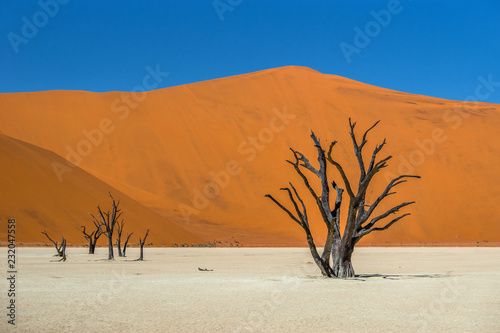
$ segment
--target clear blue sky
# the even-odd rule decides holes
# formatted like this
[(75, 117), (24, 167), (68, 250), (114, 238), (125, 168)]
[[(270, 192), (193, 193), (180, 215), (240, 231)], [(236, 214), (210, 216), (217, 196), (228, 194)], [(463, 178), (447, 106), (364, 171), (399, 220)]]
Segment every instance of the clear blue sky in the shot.
[[(129, 91), (140, 83), (146, 74), (145, 66), (155, 67), (158, 63), (161, 70), (171, 74), (161, 83), (160, 88), (290, 65), (308, 66), (323, 73), (339, 75), (370, 84), (402, 91), (458, 100), (474, 95), (480, 76), (500, 83), (500, 1), (404, 0), (397, 1), (255, 0), (218, 0), (219, 14), (212, 0), (147, 1), (111, 0), (58, 0), (65, 3), (48, 7), (49, 16), (35, 0), (1, 0), (0, 5), (0, 92), (16, 92), (50, 90)], [(392, 6), (391, 22), (376, 23), (371, 11), (379, 12)], [(367, 25), (371, 30), (368, 43), (360, 38), (355, 45), (356, 27), (364, 32)], [(495, 86), (485, 102), (500, 103), (500, 86)], [(349, 55), (349, 63), (340, 45), (356, 47), (357, 52)], [(28, 28), (33, 22), (38, 25), (36, 33)], [(41, 3), (53, 3), (57, 0), (41, 0)]]

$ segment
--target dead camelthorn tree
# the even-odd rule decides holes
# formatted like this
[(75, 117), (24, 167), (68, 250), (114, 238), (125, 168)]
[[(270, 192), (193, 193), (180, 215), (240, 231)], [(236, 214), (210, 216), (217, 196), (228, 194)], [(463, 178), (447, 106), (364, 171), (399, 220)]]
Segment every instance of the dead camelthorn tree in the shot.
[(65, 250), (66, 252), (66, 240), (63, 236), (62, 238), (61, 247), (61, 255), (59, 255), (63, 258), (55, 261), (61, 262), (59, 261), (66, 261), (67, 257), (66, 256)]
[(53, 243), (56, 249), (57, 253), (55, 256), (59, 256), (61, 257), (63, 256), (62, 245), (58, 246), (58, 243), (51, 239), (50, 237), (45, 230), (41, 233), (43, 234)]
[(148, 229), (145, 235), (143, 240), (139, 239), (140, 241), (140, 257), (135, 261), (142, 261), (143, 259), (143, 248), (147, 237), (149, 232), (149, 229)]
[(89, 213), (93, 218), (95, 223), (99, 226), (100, 231), (108, 238), (108, 260), (114, 260), (113, 247), (113, 243), (112, 239), (115, 226), (119, 217), (123, 214), (119, 208), (120, 201), (117, 202), (116, 203), (110, 192), (109, 195), (112, 200), (112, 211), (103, 212), (99, 206), (97, 207), (99, 220), (93, 214)]
[(117, 235), (116, 244), (118, 251), (118, 253), (119, 257), (123, 257), (121, 246), (121, 236), (123, 231), (124, 223), (123, 219), (121, 223), (117, 221), (116, 223), (116, 227)]
[(89, 243), (89, 254), (93, 254), (95, 253), (95, 249), (98, 238), (102, 235), (102, 232), (94, 220), (94, 224), (96, 228), (96, 230), (89, 234), (86, 231), (85, 226), (81, 226), (82, 229), (83, 227), (83, 233), (85, 238)]
[[(374, 176), (386, 167), (392, 155), (377, 161), (377, 156), (386, 143), (385, 138), (382, 143), (376, 146), (368, 164), (363, 158), (362, 151), (366, 144), (367, 133), (376, 126), (378, 122), (364, 132), (360, 144), (354, 132), (356, 123), (352, 123), (349, 118), (350, 134), (360, 171), (360, 175), (357, 190), (353, 188), (342, 167), (335, 159), (332, 152), (337, 140), (331, 143), (327, 153), (322, 147), (319, 140), (312, 131), (311, 137), (317, 150), (318, 155), (319, 169), (315, 168), (303, 154), (291, 149), (295, 160), (286, 162), (291, 164), (304, 183), (316, 203), (327, 229), (327, 235), (324, 248), (320, 257), (310, 230), (308, 217), (305, 205), (294, 186), (290, 183), (290, 187), (280, 188), (286, 192), (294, 208), (290, 210), (269, 194), (265, 195), (287, 213), (289, 217), (304, 229), (312, 256), (324, 276), (341, 278), (354, 277), (355, 273), (350, 260), (355, 246), (361, 238), (375, 231), (385, 230), (409, 214), (407, 213), (394, 218), (383, 226), (379, 228), (376, 224), (414, 202), (405, 202), (394, 207), (377, 216), (370, 219), (373, 212), (386, 197), (395, 194), (394, 187), (407, 181), (407, 178), (420, 178), (419, 176), (409, 175), (401, 175), (390, 181), (378, 197), (368, 204), (366, 198), (367, 189)], [(328, 181), (327, 165), (333, 165), (340, 175), (349, 198), (349, 205), (343, 233), (340, 232), (340, 211), (344, 189), (340, 188), (335, 181)], [(320, 180), (321, 188), (321, 194), (317, 193), (303, 172), (306, 169)], [(335, 200), (330, 198), (330, 186), (336, 193)]]
[(131, 234), (128, 234), (125, 242), (123, 248), (123, 257), (126, 257), (126, 250), (128, 242), (130, 238), (133, 233), (129, 233)]

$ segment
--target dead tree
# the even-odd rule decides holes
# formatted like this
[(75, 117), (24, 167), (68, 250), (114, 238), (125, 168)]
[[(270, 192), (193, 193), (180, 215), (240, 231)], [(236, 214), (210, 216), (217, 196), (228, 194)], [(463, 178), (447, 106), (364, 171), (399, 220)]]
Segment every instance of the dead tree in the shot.
[(99, 206), (97, 207), (99, 220), (93, 214), (89, 213), (93, 218), (95, 223), (99, 226), (100, 231), (108, 238), (108, 260), (114, 260), (113, 245), (112, 239), (115, 226), (118, 219), (122, 214), (121, 210), (119, 208), (120, 201), (117, 202), (116, 203), (110, 192), (109, 195), (112, 200), (112, 211), (103, 212)]
[(116, 244), (118, 251), (118, 253), (119, 257), (123, 257), (121, 246), (121, 236), (123, 231), (124, 223), (124, 222), (123, 219), (121, 223), (117, 221), (116, 223), (116, 227), (117, 235)]
[(139, 239), (140, 241), (140, 257), (135, 261), (142, 261), (143, 259), (143, 247), (144, 245), (149, 232), (149, 229), (148, 229), (145, 235), (143, 240)]
[(126, 257), (126, 250), (128, 242), (130, 238), (133, 233), (129, 233), (131, 234), (128, 234), (125, 242), (123, 248), (123, 257)]
[[(331, 142), (327, 153), (322, 147), (319, 140), (312, 131), (311, 137), (317, 150), (318, 156), (319, 168), (314, 167), (303, 154), (292, 149), (294, 161), (286, 161), (292, 165), (310, 193), (320, 212), (327, 229), (326, 241), (321, 256), (318, 252), (310, 230), (308, 217), (305, 205), (294, 186), (290, 183), (290, 187), (280, 188), (286, 192), (294, 208), (290, 210), (269, 194), (265, 195), (287, 213), (289, 217), (304, 229), (312, 257), (324, 276), (343, 278), (355, 276), (351, 261), (351, 257), (355, 246), (361, 238), (375, 231), (385, 230), (409, 214), (407, 213), (394, 218), (383, 226), (379, 228), (376, 224), (414, 202), (405, 202), (394, 207), (375, 217), (369, 218), (385, 197), (395, 194), (394, 187), (407, 181), (407, 178), (420, 178), (419, 176), (409, 175), (400, 175), (389, 182), (379, 196), (375, 198), (371, 204), (366, 203), (366, 192), (373, 177), (385, 167), (392, 156), (377, 160), (377, 156), (386, 143), (386, 139), (375, 147), (367, 168), (362, 152), (367, 142), (366, 138), (369, 131), (376, 126), (378, 122), (364, 132), (360, 144), (353, 130), (356, 124), (349, 119), (350, 133), (360, 171), (360, 176), (357, 190), (353, 188), (342, 167), (335, 159), (332, 153), (337, 141)], [(328, 181), (327, 170), (328, 165), (333, 165), (342, 179), (349, 198), (349, 205), (343, 233), (341, 235), (340, 220), (340, 211), (344, 189), (340, 188), (335, 181)], [(321, 194), (317, 193), (303, 172), (306, 169), (320, 180), (321, 188)], [(330, 186), (336, 193), (334, 202), (330, 197)]]
[(61, 255), (59, 255), (63, 258), (55, 261), (61, 262), (59, 261), (66, 261), (66, 252), (65, 254), (66, 246), (66, 240), (63, 236), (62, 238), (61, 247)]
[(99, 227), (94, 220), (94, 224), (96, 228), (96, 230), (89, 234), (86, 231), (85, 226), (81, 226), (82, 229), (83, 227), (83, 233), (85, 238), (89, 243), (89, 254), (94, 254), (95, 252), (96, 243), (98, 239), (102, 234), (102, 233)]
[(41, 233), (45, 235), (54, 245), (56, 249), (57, 253), (57, 254), (53, 256), (58, 256), (62, 257), (63, 256), (62, 247), (62, 243), (59, 247), (58, 245), (59, 244), (50, 238), (50, 237), (45, 230)]

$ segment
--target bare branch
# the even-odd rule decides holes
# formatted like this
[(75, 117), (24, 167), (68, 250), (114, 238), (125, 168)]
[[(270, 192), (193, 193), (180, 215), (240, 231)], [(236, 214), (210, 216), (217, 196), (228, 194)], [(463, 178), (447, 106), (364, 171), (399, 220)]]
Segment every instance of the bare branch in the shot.
[(125, 224), (123, 218), (121, 222), (121, 223), (118, 221), (116, 221), (116, 229), (119, 236), (121, 236), (122, 232), (123, 232), (124, 224)]
[(384, 137), (384, 141), (379, 145), (377, 145), (373, 152), (369, 167), (367, 172), (370, 173), (372, 170), (375, 164), (376, 157), (377, 155), (382, 149), (386, 143), (386, 139)]
[(352, 123), (350, 118), (349, 117), (350, 134), (352, 141), (356, 158), (357, 158), (360, 170), (360, 182), (365, 178), (366, 174), (366, 172), (362, 155), (362, 145), (363, 147), (366, 142), (364, 140), (365, 136), (363, 137), (363, 141), (361, 145), (357, 145), (357, 140), (355, 135), (354, 130), (356, 123)]
[[(292, 149), (291, 149), (294, 154), (296, 161), (295, 163), (288, 161), (287, 162), (293, 165), (295, 170), (303, 180), (304, 183), (315, 200), (318, 206), (323, 219), (325, 223), (328, 228), (330, 227), (331, 219), (329, 216), (330, 211), (326, 212), (323, 205), (322, 198), (318, 196), (310, 184), (308, 179), (303, 173), (299, 166), (299, 158), (296, 152)], [(324, 172), (324, 179), (326, 179), (326, 169), (322, 167), (321, 172)], [(326, 193), (325, 198), (328, 198), (328, 195)], [(323, 181), (322, 183), (322, 189), (323, 187)], [(323, 188), (323, 194), (325, 191)], [(328, 189), (325, 190), (328, 191)]]
[(332, 180), (332, 185), (336, 192), (337, 193), (335, 205), (334, 209), (332, 211), (332, 215), (334, 218), (334, 226), (335, 234), (337, 238), (340, 238), (340, 210), (342, 202), (342, 198), (343, 192), (344, 190), (337, 186), (337, 184), (333, 181)]
[(316, 170), (311, 164), (307, 158), (301, 153), (292, 149), (291, 149), (293, 153), (299, 156), (298, 160), (302, 162), (303, 163), (299, 165), (309, 170), (317, 176), (319, 177), (319, 170)]
[(41, 233), (45, 235), (46, 235), (46, 236), (57, 248), (57, 242), (56, 242), (50, 238), (50, 237), (46, 231), (45, 230)]
[(360, 169), (360, 182), (364, 179), (366, 175), (366, 171), (363, 158), (362, 155), (362, 150), (365, 145), (367, 142), (366, 138), (369, 131), (373, 129), (380, 121), (381, 120), (378, 121), (367, 130), (364, 133), (362, 137), (362, 142), (358, 145), (356, 137), (354, 130), (356, 123), (352, 123), (351, 118), (349, 118), (350, 131), (350, 135), (352, 140), (355, 154), (357, 158)]
[(93, 223), (96, 228), (96, 233), (94, 235), (94, 244), (97, 240), (103, 233), (99, 225), (95, 219), (94, 219)]
[(318, 177), (320, 178), (322, 190), (322, 193), (320, 198), (322, 209), (320, 208), (321, 213), (328, 228), (332, 228), (332, 223), (333, 219), (332, 210), (330, 206), (330, 191), (327, 173), (327, 162), (325, 154), (325, 151), (322, 147), (320, 141), (316, 136), (312, 130), (311, 133), (311, 137), (314, 143), (317, 150), (318, 157), (318, 161), (320, 168), (318, 173)]
[(296, 152), (292, 149), (291, 149), (294, 154), (296, 161), (295, 163), (288, 160), (286, 161), (289, 163), (293, 165), (296, 171), (302, 179), (303, 179), (304, 183), (310, 192), (311, 194), (315, 199), (316, 200), (318, 200), (318, 196), (317, 195), (310, 185), (310, 184), (307, 178), (302, 172), (299, 167), (299, 159), (297, 156), (297, 152)]
[(377, 126), (380, 121), (379, 119), (378, 121), (373, 124), (375, 125), (372, 125), (368, 130), (367, 129), (363, 135), (362, 140), (362, 142), (360, 146), (359, 146), (361, 150), (363, 147), (367, 142), (366, 138), (369, 131), (370, 131)]
[(362, 230), (361, 232), (356, 235), (356, 237), (360, 239), (373, 231), (382, 231), (387, 229), (395, 223), (405, 217), (412, 214), (408, 213), (406, 213), (394, 219), (388, 223), (383, 227), (379, 228), (374, 228), (366, 230)]
[[(103, 222), (99, 221), (93, 214), (89, 212), (89, 214), (93, 219), (94, 224), (101, 234), (105, 232), (102, 229), (102, 228), (104, 224), (102, 223), (106, 221), (104, 219)], [(98, 209), (99, 210), (100, 210), (99, 206)]]
[(410, 202), (405, 202), (401, 204), (390, 209), (384, 213), (374, 218), (366, 225), (362, 227), (362, 230), (367, 230), (373, 227), (375, 223), (387, 217), (392, 214), (396, 213), (397, 212), (402, 208), (415, 203), (414, 201)]
[(330, 146), (327, 156), (327, 160), (335, 166), (338, 170), (344, 182), (346, 189), (348, 193), (349, 197), (354, 198), (355, 196), (351, 188), (350, 183), (343, 169), (340, 164), (332, 159), (332, 150), (337, 141), (333, 141)]
[[(302, 213), (303, 221), (307, 226), (309, 228), (308, 220), (307, 215), (307, 211), (305, 205), (303, 201), (297, 192), (295, 188), (291, 182), (289, 183), (293, 190), (295, 195), (301, 204), (303, 212)], [(297, 212), (299, 213), (298, 209)]]
[(126, 250), (128, 242), (130, 238), (133, 233), (129, 233), (131, 234), (128, 234), (125, 242), (123, 248), (123, 255), (125, 258), (126, 254)]
[(284, 211), (289, 215), (291, 219), (298, 223), (301, 227), (302, 225), (301, 221), (297, 218), (285, 207), (279, 202), (271, 195), (270, 194), (266, 194), (265, 197), (269, 198)]
[(302, 212), (300, 211), (296, 201), (293, 196), (292, 193), (289, 188), (280, 188), (280, 190), (287, 191), (289, 195), (290, 200), (292, 203), (298, 216), (301, 221), (301, 225), (304, 226), (305, 224), (308, 228), (308, 226), (305, 222), (304, 216)]
[(62, 252), (61, 251), (62, 243), (61, 246), (58, 246), (58, 243), (51, 239), (47, 232), (45, 230), (41, 233), (45, 235), (46, 235), (47, 238), (53, 243), (55, 247), (57, 252), (57, 256), (62, 256)]
[(90, 234), (86, 233), (86, 231), (85, 226), (81, 226), (82, 229), (83, 227), (83, 231), (82, 231), (84, 235), (85, 239), (88, 239), (86, 240), (91, 241), (93, 234), (94, 236), (95, 231), (94, 231)]
[(402, 183), (401, 179), (408, 178), (415, 178), (420, 179), (421, 177), (420, 176), (410, 175), (401, 175), (391, 180), (382, 193), (375, 201), (370, 207), (366, 213), (367, 214), (365, 220), (362, 222), (364, 223), (368, 217), (372, 214), (375, 209), (383, 199), (390, 195), (397, 193), (395, 192), (388, 192), (397, 185)]
[(149, 229), (147, 229), (147, 231), (142, 242), (143, 246), (145, 242), (149, 232)]

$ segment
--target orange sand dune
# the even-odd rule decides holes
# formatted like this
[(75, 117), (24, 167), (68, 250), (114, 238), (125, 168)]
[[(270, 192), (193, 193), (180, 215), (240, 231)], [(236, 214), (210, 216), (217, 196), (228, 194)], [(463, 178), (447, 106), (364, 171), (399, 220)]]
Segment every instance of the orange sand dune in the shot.
[[(105, 212), (111, 208), (111, 200), (108, 195), (109, 190), (115, 199), (119, 199), (125, 223), (124, 233), (134, 232), (129, 243), (138, 243), (139, 237), (143, 238), (147, 228), (151, 229), (146, 242), (159, 246), (163, 244), (171, 246), (173, 242), (200, 242), (200, 238), (193, 235), (148, 209), (141, 204), (77, 167), (71, 173), (67, 174), (63, 182), (59, 182), (52, 170), (51, 163), (66, 163), (63, 159), (55, 154), (38, 147), (8, 137), (0, 134), (0, 153), (2, 157), (2, 171), (0, 175), (0, 184), (2, 184), (2, 194), (0, 204), (0, 219), (5, 222), (12, 217), (16, 217), (16, 243), (46, 243), (50, 241), (40, 232), (46, 230), (53, 240), (60, 242), (63, 235), (70, 244), (87, 244), (81, 231), (84, 224), (89, 232), (94, 229), (89, 211), (96, 216), (96, 207), (98, 203)], [(5, 242), (7, 229), (5, 225), (0, 232), (1, 240)], [(103, 235), (98, 244), (107, 244)]]
[[(473, 243), (500, 242), (499, 213), (495, 208), (500, 192), (500, 175), (497, 171), (500, 160), (500, 104), (464, 103), (392, 91), (299, 67), (286, 67), (142, 93), (62, 91), (7, 94), (0, 94), (0, 130), (7, 135), (47, 149), (69, 160), (99, 179), (204, 239), (236, 240), (249, 245), (305, 245), (301, 229), (263, 195), (270, 192), (285, 200), (279, 188), (293, 180), (305, 198), (307, 193), (292, 169), (284, 160), (291, 157), (288, 147), (292, 147), (308, 155), (311, 161), (316, 160), (309, 135), (312, 128), (323, 141), (339, 140), (335, 153), (356, 185), (358, 170), (348, 132), (348, 117), (358, 121), (358, 131), (367, 128), (378, 119), (382, 121), (369, 136), (366, 154), (385, 137), (389, 140), (381, 156), (393, 154), (392, 164), (375, 181), (372, 196), (382, 191), (384, 180), (401, 172), (418, 174), (424, 178), (399, 186), (398, 195), (391, 197), (387, 205), (415, 199), (418, 203), (406, 209), (413, 214), (384, 233), (373, 233), (364, 238), (364, 244)], [(40, 187), (26, 184), (18, 187), (19, 195), (33, 190), (31, 202), (19, 200), (11, 204), (19, 210), (34, 209), (31, 205), (40, 195)], [(88, 188), (105, 201), (107, 189)], [(69, 182), (73, 173), (60, 170), (63, 183)], [(316, 238), (323, 241), (322, 223), (318, 219)], [(68, 205), (64, 209), (75, 215), (76, 206)], [(340, 182), (338, 174), (330, 167), (331, 174)], [(308, 212), (318, 218), (312, 205)]]

